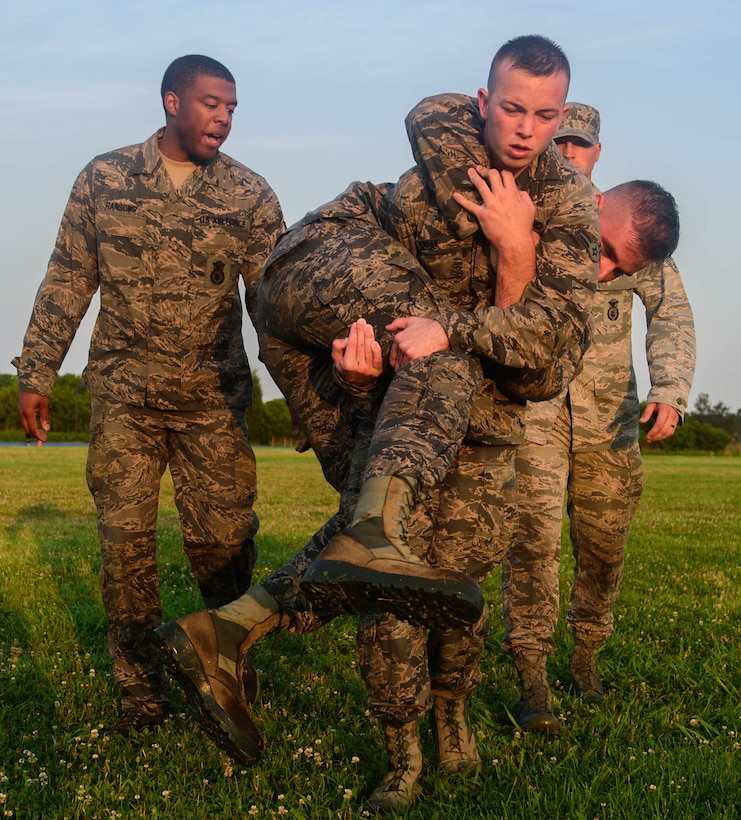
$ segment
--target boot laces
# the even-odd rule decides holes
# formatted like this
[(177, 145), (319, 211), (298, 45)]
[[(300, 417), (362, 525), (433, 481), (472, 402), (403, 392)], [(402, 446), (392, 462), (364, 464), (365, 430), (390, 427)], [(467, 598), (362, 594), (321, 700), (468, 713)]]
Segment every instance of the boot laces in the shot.
[(464, 742), (463, 730), (465, 729), (463, 716), (458, 714), (458, 710), (456, 701), (452, 699), (444, 699), (443, 724), (444, 738), (450, 747), (460, 749)]
[(406, 777), (410, 773), (412, 760), (406, 737), (406, 727), (402, 725), (395, 730), (393, 755), (387, 773), (386, 791), (406, 791), (409, 787), (405, 782)]

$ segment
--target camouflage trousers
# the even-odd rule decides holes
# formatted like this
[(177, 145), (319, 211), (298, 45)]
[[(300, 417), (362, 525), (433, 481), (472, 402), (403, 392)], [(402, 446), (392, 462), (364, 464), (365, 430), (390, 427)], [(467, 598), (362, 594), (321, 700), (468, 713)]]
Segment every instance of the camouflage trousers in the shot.
[(363, 480), (368, 451), (376, 417), (370, 413), (359, 415), (355, 433), (355, 442), (351, 453), (342, 461), (347, 467), (337, 513), (324, 524), (311, 538), (303, 548), (279, 569), (262, 582), (261, 586), (278, 602), (282, 613), (289, 616), (291, 621), (290, 630), (296, 634), (308, 634), (333, 618), (338, 613), (317, 611), (311, 607), (300, 588), (300, 581), (309, 566), (333, 538), (340, 533), (351, 520)]
[(613, 632), (613, 608), (624, 567), (624, 553), (632, 520), (636, 511), (643, 485), (643, 474), (638, 443), (626, 449), (571, 453), (571, 412), (566, 400), (545, 446), (528, 443), (519, 447), (516, 455), (518, 523), (512, 544), (504, 559), (502, 577), (505, 627), (504, 650), (519, 647), (549, 652), (554, 649), (553, 636), (559, 615), (559, 566), (565, 493), (575, 567), (568, 622), (577, 634), (591, 643), (600, 643)]
[[(413, 257), (369, 220), (323, 220), (307, 223), (288, 235), (287, 247), (278, 246), (260, 284), (258, 332), (261, 356), (316, 452), (328, 480), (341, 492), (340, 510), (293, 559), (262, 584), (291, 618), (293, 632), (306, 633), (326, 622), (334, 613), (313, 613), (297, 587), (302, 574), (327, 543), (349, 522), (364, 477), (409, 474), (419, 477), (426, 499), (413, 513), (410, 529), (411, 547), (431, 564), (453, 568), (482, 579), (503, 556), (514, 515), (514, 447), (459, 446), (468, 431), (472, 406), (482, 384), (481, 366), (474, 358), (446, 351), (414, 361), (396, 373), (386, 371), (376, 390), (366, 396), (352, 396), (334, 379), (330, 351), (333, 339), (346, 336), (351, 323), (362, 317), (372, 325), (387, 362), (392, 339), (384, 327), (399, 315), (435, 316), (449, 305)], [(403, 722), (428, 709), (431, 691), (443, 691), (462, 695), (474, 689), (480, 679), (478, 662), (488, 630), (487, 614), (471, 629), (432, 634), (386, 615), (362, 620), (358, 635), (358, 650), (373, 712), (382, 719)]]
[(101, 582), (103, 603), (108, 622), (108, 641), (116, 681), (122, 694), (122, 709), (143, 702), (167, 702), (169, 695), (168, 681), (152, 641), (152, 630), (162, 622), (156, 551), (156, 529), (160, 480), (169, 464), (183, 535), (184, 547), (206, 607), (218, 606), (235, 599), (249, 587), (256, 558), (255, 536), (259, 522), (252, 508), (256, 497), (256, 476), (254, 455), (248, 441), (243, 411), (222, 410), (171, 412), (94, 401), (86, 481), (95, 501), (101, 549)]
[(368, 396), (353, 396), (335, 379), (330, 352), (333, 339), (347, 335), (350, 324), (362, 317), (372, 325), (387, 362), (392, 336), (384, 329), (397, 315), (434, 315), (449, 305), (414, 258), (379, 228), (369, 213), (367, 219), (317, 220), (292, 231), (290, 247), (276, 249), (260, 284), (258, 331), (261, 357), (303, 429), (322, 466), (325, 477), (341, 494), (339, 512), (312, 537), (303, 550), (262, 584), (294, 620), (295, 631), (309, 631), (333, 615), (311, 612), (298, 587), (303, 573), (331, 539), (349, 523), (364, 476), (411, 473), (420, 476), (425, 490), (441, 482), (468, 427), (468, 414), (480, 381), (480, 367), (471, 357), (445, 352), (413, 362), (394, 375), (388, 369)]
[[(516, 447), (474, 446), (463, 443), (443, 483), (414, 510), (409, 527), (410, 546), (417, 555), (434, 566), (459, 570), (481, 581), (498, 565), (509, 545), (516, 518), (514, 458)], [(489, 619), (487, 610), (471, 628), (428, 631), (384, 613), (361, 619), (356, 640), (361, 671), (368, 689), (371, 713), (385, 722), (403, 723), (427, 711), (432, 694), (461, 698), (472, 692), (481, 681), (480, 659), (489, 630)], [(309, 564), (316, 558), (331, 537), (342, 529), (354, 507), (353, 493), (348, 489), (337, 513), (292, 560), (262, 583), (278, 602), (283, 613), (291, 616), (291, 632), (305, 635), (331, 620), (335, 613), (313, 611), (300, 592), (298, 582)], [(362, 435), (353, 461), (364, 463)], [(355, 482), (355, 499), (360, 481)]]
[[(410, 524), (410, 545), (415, 552), (429, 564), (463, 572), (481, 582), (501, 560), (509, 545), (516, 517), (514, 458), (516, 448), (512, 446), (471, 446), (463, 444), (451, 469), (438, 490), (417, 508)], [(449, 698), (464, 698), (477, 687), (481, 679), (480, 660), (489, 630), (488, 607), (471, 628), (427, 631), (386, 613), (365, 617), (360, 621), (357, 639), (359, 663), (368, 690), (370, 711), (381, 721), (394, 724), (404, 723), (428, 710), (431, 696), (440, 695)]]
[(375, 392), (364, 401), (352, 396), (335, 380), (330, 352), (333, 339), (347, 336), (350, 325), (361, 317), (373, 326), (387, 363), (392, 337), (384, 328), (399, 316), (435, 316), (450, 306), (417, 261), (373, 222), (359, 218), (347, 220), (324, 219), (309, 223), (289, 234), (286, 249), (277, 248), (260, 284), (258, 329), (260, 356), (304, 429), (330, 483), (340, 491), (349, 470), (348, 460), (353, 450), (358, 407), (378, 416), (368, 455), (364, 476), (415, 475), (424, 492), (441, 483), (468, 428), (472, 406), (484, 379), (477, 358), (445, 350), (411, 362), (395, 374), (387, 369)]

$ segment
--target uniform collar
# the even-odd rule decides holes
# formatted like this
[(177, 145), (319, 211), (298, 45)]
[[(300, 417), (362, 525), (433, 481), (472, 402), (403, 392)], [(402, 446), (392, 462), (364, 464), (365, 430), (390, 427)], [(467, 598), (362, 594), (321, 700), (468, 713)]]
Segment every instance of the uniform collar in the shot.
[[(164, 133), (165, 128), (160, 128), (141, 145), (141, 149), (132, 166), (131, 175), (142, 174), (153, 175), (162, 163), (158, 144)], [(218, 151), (216, 155), (207, 165), (197, 165), (194, 174), (201, 174), (207, 183), (222, 187), (228, 173), (231, 163), (230, 158)]]
[(544, 151), (532, 161), (528, 167), (517, 177), (518, 187), (522, 190), (527, 190), (532, 182), (539, 182), (553, 180), (560, 180), (564, 178), (563, 169), (565, 161), (552, 140)]

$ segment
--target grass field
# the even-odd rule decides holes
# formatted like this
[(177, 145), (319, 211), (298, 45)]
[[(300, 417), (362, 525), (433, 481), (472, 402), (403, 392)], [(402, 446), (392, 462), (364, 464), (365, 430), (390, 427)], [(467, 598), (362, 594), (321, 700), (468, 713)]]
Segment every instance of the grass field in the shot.
[[(126, 740), (103, 741), (97, 733), (117, 712), (97, 577), (98, 557), (93, 506), (84, 483), (84, 447), (0, 447), (0, 816), (19, 818), (165, 817), (170, 818), (361, 818), (363, 798), (375, 786), (385, 766), (381, 733), (365, 708), (365, 693), (354, 656), (354, 620), (345, 616), (311, 636), (272, 635), (253, 653), (262, 681), (261, 702), (254, 715), (268, 743), (263, 760), (246, 771), (231, 763), (195, 726), (176, 688), (174, 713), (163, 728)], [(647, 485), (631, 535), (625, 575), (616, 609), (616, 631), (601, 653), (601, 671), (610, 688), (605, 701), (590, 708), (559, 684), (567, 672), (569, 639), (561, 625), (550, 667), (564, 729), (557, 740), (517, 733), (506, 715), (518, 696), (510, 657), (500, 651), (502, 631), (497, 574), (484, 587), (493, 610), (493, 629), (485, 659), (485, 679), (470, 707), (485, 767), (479, 777), (469, 781), (439, 775), (430, 764), (422, 798), (402, 818), (627, 818), (741, 818), (741, 678), (741, 458), (654, 456), (645, 459)], [(258, 448), (260, 537), (258, 580), (296, 551), (335, 508), (335, 495), (325, 485), (313, 456)], [(159, 524), (161, 584), (166, 620), (201, 607), (184, 558), (170, 483), (164, 480)], [(573, 567), (567, 547), (561, 564), (564, 611)], [(434, 758), (426, 722), (422, 741), (427, 762)]]

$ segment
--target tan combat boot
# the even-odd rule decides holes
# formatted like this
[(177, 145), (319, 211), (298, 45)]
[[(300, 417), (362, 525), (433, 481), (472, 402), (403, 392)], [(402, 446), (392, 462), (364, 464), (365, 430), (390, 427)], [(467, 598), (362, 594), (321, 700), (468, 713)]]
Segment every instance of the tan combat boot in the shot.
[(367, 479), (363, 484), (353, 520), (342, 533), (331, 541), (305, 573), (301, 586), (315, 607), (329, 611), (352, 611), (360, 613), (386, 611), (419, 625), (446, 629), (476, 623), (483, 609), (484, 600), (478, 583), (464, 574), (429, 566), (410, 551), (407, 541), (407, 523), (417, 497), (417, 480), (409, 476), (384, 476)]
[(408, 806), (417, 798), (421, 791), (422, 757), (420, 743), (418, 719), (396, 726), (387, 723), (383, 725), (389, 761), (381, 782), (372, 794), (365, 808), (374, 813), (381, 813), (391, 811)]
[(603, 685), (597, 669), (597, 653), (602, 643), (601, 639), (589, 640), (575, 634), (575, 640), (574, 649), (569, 668), (571, 675), (574, 690), (589, 702), (596, 702), (602, 699), (604, 695)]
[(434, 737), (439, 769), (473, 776), (481, 769), (481, 762), (474, 733), (468, 715), (465, 698), (445, 698), (438, 695), (434, 700), (431, 719), (432, 732)]
[[(276, 601), (262, 587), (253, 587), (238, 600), (216, 610), (203, 610), (162, 625), (154, 631), (155, 642), (166, 665), (181, 685), (188, 699), (195, 708), (199, 722), (214, 742), (235, 760), (248, 765), (256, 761), (264, 745), (258, 730), (249, 715), (248, 704), (256, 702), (259, 692), (258, 678), (249, 658), (248, 648), (266, 634), (285, 625), (287, 619), (279, 614)], [(226, 614), (236, 620), (225, 619)]]
[(548, 683), (547, 672), (547, 653), (538, 650), (514, 649), (513, 653), (515, 665), (520, 680), (521, 690), (521, 698), (516, 707), (514, 717), (521, 730), (555, 734), (559, 732), (560, 724), (554, 713), (553, 697)]

